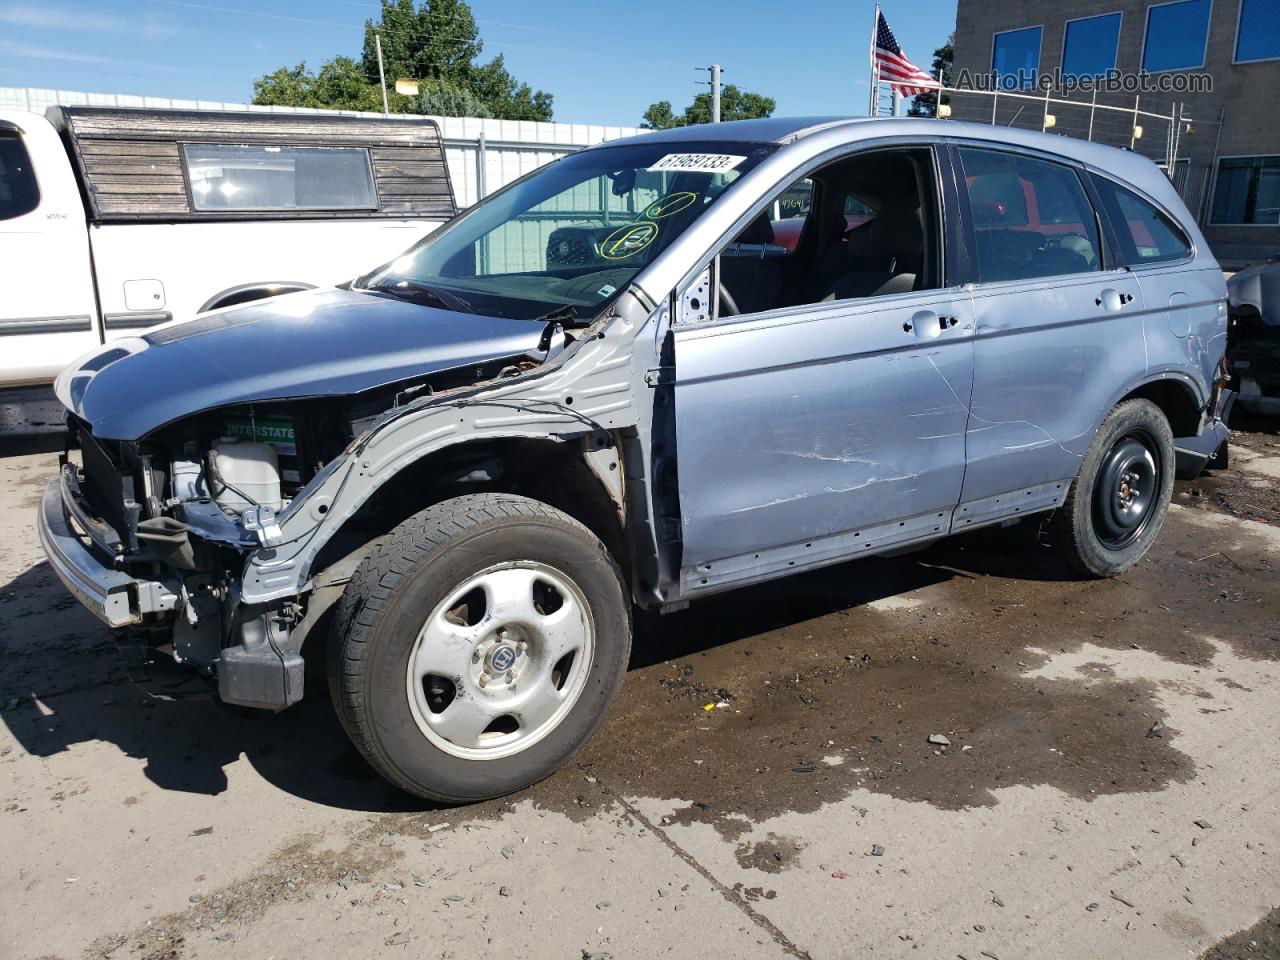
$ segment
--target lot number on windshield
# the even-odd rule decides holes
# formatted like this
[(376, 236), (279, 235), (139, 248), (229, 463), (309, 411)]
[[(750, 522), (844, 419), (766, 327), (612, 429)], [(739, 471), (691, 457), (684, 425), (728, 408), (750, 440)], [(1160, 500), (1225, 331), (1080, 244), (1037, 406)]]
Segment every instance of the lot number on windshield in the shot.
[(650, 171), (667, 171), (713, 173), (721, 173), (732, 169), (744, 160), (743, 156), (726, 155), (703, 153), (684, 153), (680, 154), (668, 154), (647, 168)]

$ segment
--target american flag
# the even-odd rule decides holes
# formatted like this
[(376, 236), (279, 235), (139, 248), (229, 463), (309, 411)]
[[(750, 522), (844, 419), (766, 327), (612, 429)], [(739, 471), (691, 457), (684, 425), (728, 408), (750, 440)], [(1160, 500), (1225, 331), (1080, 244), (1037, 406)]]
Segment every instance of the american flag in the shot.
[(904, 96), (911, 96), (938, 89), (940, 85), (938, 81), (920, 69), (904, 56), (882, 13), (877, 16), (876, 34), (874, 43), (873, 68), (878, 71), (879, 77)]

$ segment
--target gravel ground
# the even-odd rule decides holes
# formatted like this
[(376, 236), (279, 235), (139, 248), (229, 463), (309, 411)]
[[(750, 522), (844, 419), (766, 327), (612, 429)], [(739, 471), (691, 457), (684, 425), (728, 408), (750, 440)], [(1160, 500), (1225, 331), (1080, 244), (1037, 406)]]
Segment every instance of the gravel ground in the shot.
[(38, 441), (1, 450), (0, 455), (0, 778), (0, 954), (6, 958), (455, 957), (992, 957), (1278, 957), (1274, 908), (1280, 901), (1280, 702), (1280, 500), (1280, 442), (1266, 423), (1236, 434), (1230, 468), (1181, 485), (1159, 544), (1141, 566), (1113, 582), (1074, 578), (1032, 525), (968, 534), (905, 557), (862, 561), (705, 601), (673, 616), (640, 618), (631, 672), (603, 730), (569, 768), (513, 798), (462, 809), (427, 808), (377, 779), (344, 740), (322, 686), (279, 716), (231, 710), (153, 680), (168, 699), (151, 698), (132, 683), (110, 636), (66, 595), (41, 559), (30, 520), (55, 458)]

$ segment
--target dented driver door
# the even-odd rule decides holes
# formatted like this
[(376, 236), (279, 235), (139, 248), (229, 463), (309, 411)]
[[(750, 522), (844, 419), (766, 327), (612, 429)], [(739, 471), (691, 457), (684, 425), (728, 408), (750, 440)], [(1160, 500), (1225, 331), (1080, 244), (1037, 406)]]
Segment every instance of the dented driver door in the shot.
[(682, 595), (693, 595), (946, 533), (961, 490), (965, 465), (965, 434), (974, 363), (973, 317), (968, 292), (953, 288), (814, 304), (709, 322), (677, 324), (674, 329), (676, 434), (682, 536)]

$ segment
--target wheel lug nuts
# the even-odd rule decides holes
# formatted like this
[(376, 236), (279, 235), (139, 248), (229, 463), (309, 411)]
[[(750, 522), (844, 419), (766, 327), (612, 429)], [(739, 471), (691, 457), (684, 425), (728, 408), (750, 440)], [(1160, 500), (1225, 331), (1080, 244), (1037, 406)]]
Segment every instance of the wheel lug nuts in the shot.
[(473, 652), (471, 659), (473, 663), (477, 663), (481, 660), (481, 655), (478, 649)]
[(506, 683), (512, 683), (514, 679), (514, 671), (508, 671), (505, 676)]
[(486, 687), (489, 679), (489, 675), (483, 671), (478, 678), (478, 685), (482, 688)]

